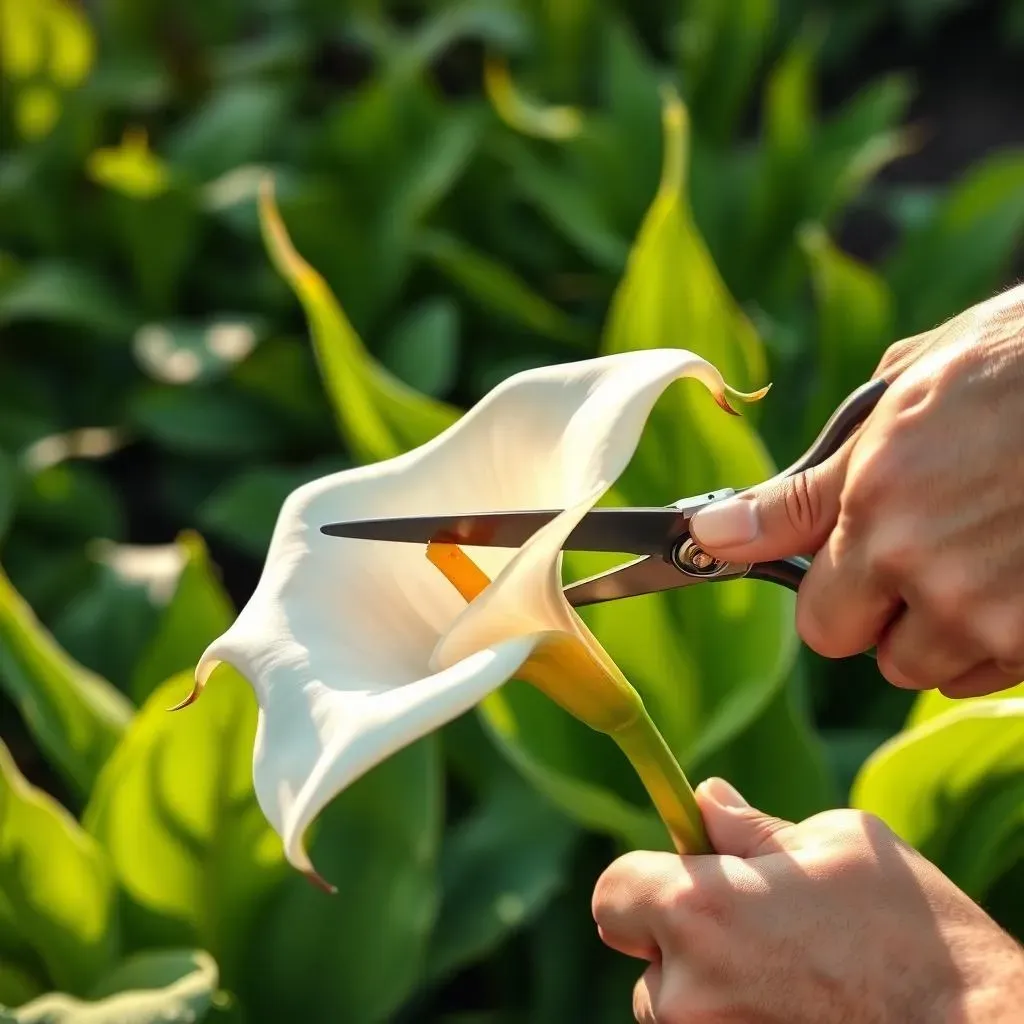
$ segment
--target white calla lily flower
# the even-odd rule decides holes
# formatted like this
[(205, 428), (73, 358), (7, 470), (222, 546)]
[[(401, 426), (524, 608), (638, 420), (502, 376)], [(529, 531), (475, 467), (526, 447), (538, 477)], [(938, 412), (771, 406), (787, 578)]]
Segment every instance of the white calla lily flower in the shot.
[[(522, 372), (504, 381), (449, 429), (418, 449), (386, 461), (334, 474), (299, 487), (283, 504), (258, 586), (232, 626), (208, 647), (196, 670), (195, 698), (219, 663), (230, 663), (252, 684), (260, 707), (254, 755), (254, 785), (261, 808), (282, 839), (288, 861), (317, 880), (302, 842), (307, 829), (331, 798), (388, 756), (467, 711), (512, 677), (528, 678), (595, 728), (614, 734), (623, 715), (644, 714), (641, 702), (562, 595), (560, 545), (628, 465), (657, 397), (678, 377), (699, 378), (726, 410), (728, 388), (714, 366), (688, 351), (667, 349), (635, 352)], [(482, 593), (468, 603), (419, 545), (326, 537), (319, 526), (334, 521), (393, 516), (533, 508), (566, 509), (518, 550), (469, 548), (482, 573)], [(558, 675), (572, 672), (571, 700), (558, 700)]]

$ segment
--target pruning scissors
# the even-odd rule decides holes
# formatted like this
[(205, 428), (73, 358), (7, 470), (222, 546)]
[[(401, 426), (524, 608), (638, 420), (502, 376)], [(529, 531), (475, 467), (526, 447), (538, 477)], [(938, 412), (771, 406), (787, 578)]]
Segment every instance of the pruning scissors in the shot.
[[(702, 508), (748, 489), (725, 488), (678, 500), (667, 507), (596, 508), (588, 512), (563, 543), (562, 550), (634, 554), (638, 558), (567, 586), (563, 591), (571, 606), (579, 607), (704, 583), (745, 578), (772, 582), (796, 592), (811, 562), (800, 556), (762, 562), (742, 563), (721, 560), (704, 551), (689, 534), (689, 520)], [(321, 533), (332, 536), (424, 544), (436, 539), (467, 546), (517, 548), (563, 510), (531, 510), (371, 519), (321, 525)], [(837, 451), (872, 412), (889, 385), (879, 378), (863, 385), (844, 399), (805, 454), (774, 479), (793, 476), (820, 464)]]

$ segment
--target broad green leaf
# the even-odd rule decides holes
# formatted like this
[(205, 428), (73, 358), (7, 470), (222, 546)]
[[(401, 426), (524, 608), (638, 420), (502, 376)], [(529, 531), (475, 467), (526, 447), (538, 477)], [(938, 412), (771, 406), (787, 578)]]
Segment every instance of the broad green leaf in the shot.
[(255, 1024), (294, 1020), (315, 1024), (342, 1021), (370, 1024), (391, 1019), (421, 978), (438, 904), (437, 861), (442, 821), (442, 772), (436, 739), (430, 736), (395, 754), (336, 797), (319, 818), (310, 856), (318, 871), (339, 890), (330, 898), (293, 872), (279, 887), (249, 933), (240, 994)]
[(457, 306), (448, 299), (438, 298), (425, 301), (409, 311), (384, 341), (379, 352), (382, 364), (398, 378), (421, 393), (438, 396), (451, 390), (458, 372), (459, 352), (459, 319)]
[(323, 279), (293, 248), (274, 201), (269, 183), (261, 193), (260, 213), (265, 243), (277, 269), (294, 289), (306, 312), (322, 377), (345, 441), (360, 461), (371, 462), (388, 458), (426, 442), (456, 421), (458, 414), (454, 408), (416, 392), (387, 372), (371, 358)]
[[(707, 586), (585, 608), (583, 618), (642, 695), (651, 715), (678, 757), (688, 763), (712, 753), (750, 725), (781, 685), (795, 652), (791, 595), (772, 586), (736, 580), (727, 586)], [(697, 232), (683, 197), (685, 112), (676, 98), (667, 96), (665, 109), (666, 139), (665, 172), (661, 188), (642, 227), (606, 326), (604, 351), (613, 352), (659, 346), (692, 348), (719, 367), (731, 383), (746, 385), (763, 379), (764, 357), (757, 336), (727, 292)], [(592, 732), (528, 689), (509, 685), (483, 703), (481, 711), (501, 750), (565, 811), (586, 826), (616, 833), (632, 845), (666, 846), (667, 838), (624, 757), (609, 739)], [(660, 505), (707, 488), (753, 483), (773, 473), (770, 458), (748, 423), (723, 413), (701, 387), (688, 382), (673, 386), (655, 408), (633, 462), (607, 499), (614, 504)], [(571, 576), (578, 577), (606, 568), (608, 564), (576, 555), (565, 559)]]
[(192, 457), (227, 458), (265, 457), (280, 454), (286, 443), (275, 423), (267, 417), (265, 409), (258, 400), (236, 388), (221, 385), (154, 385), (137, 392), (130, 401), (129, 418), (138, 430), (170, 451)]
[(0, 900), (21, 938), (43, 962), (54, 985), (74, 993), (85, 993), (98, 975), (112, 966), (119, 944), (115, 888), (112, 869), (102, 849), (53, 798), (26, 782), (6, 748), (0, 741)]
[(839, 803), (839, 792), (831, 775), (823, 746), (808, 717), (799, 707), (791, 686), (778, 690), (761, 714), (729, 743), (691, 767), (691, 782), (714, 775), (726, 778), (734, 784), (752, 804), (767, 812), (791, 821), (799, 821)]
[(609, 833), (635, 848), (671, 849), (671, 841), (628, 761), (610, 738), (587, 728), (530, 686), (514, 680), (484, 700), (477, 709), (488, 735), (513, 766), (572, 819), (589, 829)]
[(937, 690), (929, 690), (921, 691), (916, 698), (904, 726), (909, 729), (921, 725), (946, 712), (957, 708), (994, 700), (1024, 698), (1024, 681), (1013, 688), (977, 697), (956, 699), (947, 697)]
[(206, 953), (168, 951), (138, 956), (121, 965), (100, 985), (100, 993), (87, 1000), (79, 1000), (63, 994), (49, 994), (10, 1012), (10, 1020), (18, 1024), (201, 1024), (215, 1005), (218, 992), (218, 972), (216, 962)]
[(687, 12), (679, 28), (679, 51), (685, 92), (698, 131), (720, 144), (732, 138), (772, 37), (776, 18), (777, 0), (741, 0), (727, 5), (715, 0), (693, 0), (687, 6)]
[(437, 980), (489, 954), (512, 932), (527, 925), (561, 886), (576, 833), (569, 821), (523, 782), (511, 774), (490, 790), (475, 811), (446, 832), (441, 858), (442, 901), (440, 915), (432, 935), (426, 975)]
[(604, 268), (619, 273), (625, 265), (629, 247), (625, 240), (612, 226), (592, 191), (581, 187), (580, 181), (570, 172), (546, 162), (520, 139), (505, 139), (498, 148), (498, 155), (509, 165), (516, 186), (533, 205), (584, 255)]
[(125, 730), (132, 714), (130, 702), (107, 682), (71, 659), (39, 622), (33, 612), (0, 569), (0, 685), (17, 706), (38, 745), (76, 794), (88, 794), (98, 773)]
[(188, 174), (196, 181), (207, 181), (242, 165), (261, 162), (271, 154), (274, 137), (280, 133), (287, 111), (287, 96), (280, 85), (273, 81), (260, 82), (245, 81), (226, 85), (210, 93), (210, 99), (177, 127), (166, 147), (167, 156), (176, 169)]
[(86, 330), (102, 338), (121, 341), (133, 326), (133, 318), (122, 300), (111, 289), (107, 282), (80, 266), (51, 262), (42, 262), (31, 266), (0, 292), (0, 325), (20, 321), (37, 321)]
[(818, 366), (812, 395), (808, 403), (801, 443), (809, 443), (839, 404), (853, 388), (870, 379), (887, 346), (894, 340), (894, 312), (892, 296), (884, 280), (870, 268), (839, 250), (819, 225), (805, 227), (799, 237), (809, 262), (817, 309)]
[(511, 269), (452, 235), (436, 230), (422, 232), (417, 245), (418, 253), (452, 280), (486, 310), (556, 341), (575, 347), (586, 345), (587, 332), (564, 312), (535, 291)]
[[(168, 316), (177, 308), (183, 283), (200, 242), (203, 225), (197, 192), (190, 187), (176, 186), (150, 199), (140, 200), (119, 196), (111, 196), (111, 219), (117, 224), (125, 257), (135, 280), (137, 289), (146, 302), (148, 315), (152, 317)], [(155, 237), (161, 241), (159, 245), (152, 244)]]
[(931, 217), (906, 233), (885, 264), (885, 273), (897, 302), (899, 334), (909, 336), (930, 329), (987, 297), (1003, 285), (1024, 229), (1024, 153), (1011, 150), (994, 155), (974, 166), (945, 196)]
[[(695, 755), (709, 752), (753, 719), (783, 678), (795, 652), (791, 596), (769, 585), (738, 581), (725, 586), (698, 587), (643, 599), (649, 606), (641, 612), (625, 604), (597, 606), (587, 618), (603, 642), (614, 635), (609, 650), (640, 690), (673, 749)], [(733, 386), (748, 387), (764, 383), (765, 357), (757, 335), (726, 290), (692, 221), (684, 196), (685, 112), (676, 98), (668, 96), (665, 109), (666, 144), (664, 179), (639, 235), (605, 329), (604, 352), (614, 352), (653, 347), (686, 347), (714, 363)], [(774, 469), (765, 448), (744, 418), (726, 416), (700, 387), (689, 381), (671, 388), (654, 409), (634, 460), (616, 487), (625, 504), (661, 504), (714, 487), (748, 485), (770, 476)]]
[(192, 686), (191, 672), (184, 672), (158, 687), (136, 716), (96, 784), (83, 818), (86, 828), (108, 852), (123, 895), (125, 945), (133, 949), (190, 944), (211, 951), (231, 985), (237, 979), (258, 902), (284, 872), (281, 846), (256, 803), (251, 779), (257, 703), (248, 684), (229, 667), (221, 667), (194, 705), (170, 715), (166, 710), (188, 694)]
[(264, 466), (244, 470), (217, 488), (199, 508), (199, 520), (204, 529), (254, 558), (262, 559), (266, 554), (275, 524), (282, 505), (289, 493), (303, 484), (324, 475), (347, 468), (341, 460), (326, 460), (300, 468)]
[(207, 646), (230, 626), (234, 618), (234, 609), (201, 538), (192, 532), (180, 535), (176, 543), (182, 552), (184, 562), (172, 596), (160, 616), (157, 626), (132, 674), (130, 693), (139, 704), (147, 699), (154, 689), (171, 676), (193, 668)]
[(63, 460), (34, 471), (29, 467), (19, 500), (18, 519), (36, 529), (64, 540), (86, 541), (99, 537), (117, 541), (124, 533), (123, 515), (115, 492), (108, 481), (93, 467), (82, 461)]
[(1017, 698), (964, 703), (903, 732), (877, 750), (859, 773), (851, 795), (852, 805), (879, 815), (904, 839), (941, 868), (954, 882), (975, 899), (982, 899), (989, 887), (1020, 859), (1024, 851), (1024, 700)]

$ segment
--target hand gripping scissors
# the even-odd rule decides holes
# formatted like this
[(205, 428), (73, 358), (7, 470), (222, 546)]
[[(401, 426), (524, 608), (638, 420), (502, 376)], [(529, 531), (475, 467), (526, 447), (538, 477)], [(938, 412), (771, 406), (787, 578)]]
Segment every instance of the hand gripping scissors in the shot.
[[(664, 507), (595, 508), (588, 513), (566, 538), (562, 550), (634, 554), (638, 558), (563, 588), (570, 605), (579, 607), (705, 583), (747, 578), (771, 582), (796, 592), (810, 565), (810, 559), (798, 556), (762, 562), (742, 563), (721, 560), (704, 551), (689, 534), (689, 521), (702, 508), (750, 489), (724, 488), (681, 499)], [(321, 526), (321, 532), (329, 536), (424, 544), (437, 540), (467, 546), (517, 548), (564, 510), (502, 511), (373, 519), (333, 523)], [(881, 379), (865, 383), (842, 402), (804, 455), (773, 479), (794, 476), (823, 462), (841, 448), (874, 409), (889, 385)]]

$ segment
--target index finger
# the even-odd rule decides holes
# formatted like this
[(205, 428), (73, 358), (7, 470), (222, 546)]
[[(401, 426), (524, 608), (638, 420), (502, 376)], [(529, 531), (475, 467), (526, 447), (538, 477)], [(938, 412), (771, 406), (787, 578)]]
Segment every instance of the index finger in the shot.
[(680, 857), (670, 853), (637, 851), (621, 856), (603, 872), (595, 886), (592, 902), (592, 912), (602, 941), (623, 954), (654, 962), (661, 960), (661, 949), (664, 944), (664, 920), (685, 871)]

